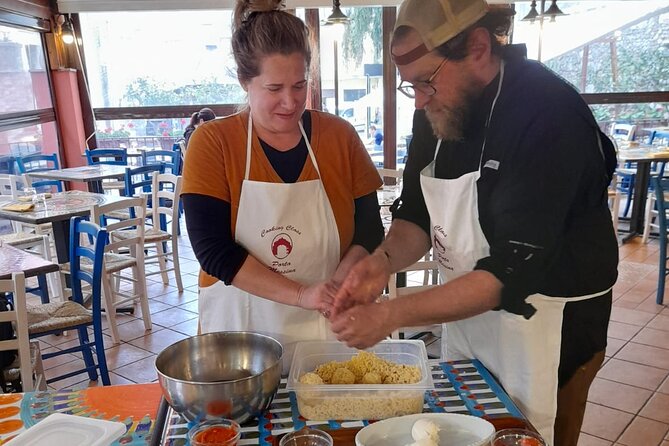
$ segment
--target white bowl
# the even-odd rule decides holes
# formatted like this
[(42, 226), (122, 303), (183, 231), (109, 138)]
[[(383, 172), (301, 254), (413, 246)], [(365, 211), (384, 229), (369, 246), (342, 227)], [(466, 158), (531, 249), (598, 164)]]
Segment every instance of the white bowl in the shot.
[(369, 425), (359, 431), (355, 438), (356, 446), (405, 446), (414, 442), (411, 432), (414, 423), (420, 419), (430, 420), (439, 426), (439, 446), (480, 446), (489, 444), (495, 433), (495, 428), (491, 423), (481, 418), (468, 415), (445, 413), (421, 413), (383, 420)]

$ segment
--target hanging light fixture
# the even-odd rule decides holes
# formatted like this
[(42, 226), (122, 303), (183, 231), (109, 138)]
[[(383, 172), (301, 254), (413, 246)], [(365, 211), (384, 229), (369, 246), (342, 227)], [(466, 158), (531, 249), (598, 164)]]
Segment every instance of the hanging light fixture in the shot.
[(60, 29), (60, 36), (63, 43), (69, 45), (74, 42), (74, 35), (73, 31), (72, 26), (68, 18), (64, 15), (56, 15), (56, 21)]
[(520, 20), (524, 21), (528, 21), (532, 23), (539, 17), (539, 14), (536, 7), (536, 0), (532, 0), (531, 4), (531, 8), (527, 15), (522, 19)]
[(345, 25), (350, 22), (350, 18), (343, 13), (340, 8), (340, 0), (333, 0), (333, 6), (331, 15), (322, 23), (325, 25), (330, 25), (341, 24)]
[(556, 3), (558, 1), (556, 0), (552, 0), (551, 5), (542, 15), (542, 17), (549, 17), (551, 22), (555, 22), (556, 17), (559, 16), (564, 16), (568, 14), (566, 14), (560, 10)]

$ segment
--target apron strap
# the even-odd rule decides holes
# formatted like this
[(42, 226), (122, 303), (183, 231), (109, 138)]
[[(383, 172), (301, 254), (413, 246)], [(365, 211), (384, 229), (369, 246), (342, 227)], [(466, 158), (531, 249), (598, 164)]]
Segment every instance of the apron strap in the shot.
[[(250, 170), (250, 166), (252, 147), (252, 117), (249, 111), (249, 118), (247, 128), (247, 142), (245, 174), (245, 180), (249, 180)], [(310, 158), (318, 175), (319, 179), (322, 179), (320, 171), (314, 154), (311, 145), (303, 127), (301, 120), (298, 123), (301, 133), (307, 147)]]
[(249, 109), (249, 117), (247, 127), (247, 152), (246, 157), (245, 176), (245, 180), (249, 180), (250, 168), (251, 155), (252, 143), (252, 117)]
[(482, 161), (485, 149), (487, 137), (487, 132), (490, 122), (491, 121), (496, 103), (500, 95), (505, 71), (505, 61), (502, 59), (500, 66), (500, 77), (496, 94), (493, 100), (489, 114), (485, 124), (484, 137), (481, 153), (480, 157), (478, 170), (481, 171)]

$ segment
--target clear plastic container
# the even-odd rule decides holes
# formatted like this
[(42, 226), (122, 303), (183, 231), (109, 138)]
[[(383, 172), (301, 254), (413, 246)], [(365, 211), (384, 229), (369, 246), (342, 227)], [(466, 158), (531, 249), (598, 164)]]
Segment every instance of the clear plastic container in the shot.
[(304, 418), (312, 420), (351, 420), (368, 419), (377, 420), (422, 412), (425, 391), (433, 389), (433, 382), (427, 363), (427, 353), (423, 341), (401, 340), (393, 340), (382, 342), (367, 350), (386, 360), (396, 363), (418, 367), (421, 374), (420, 382), (412, 384), (327, 384), (317, 385), (300, 383), (299, 378), (306, 373), (314, 371), (318, 366), (331, 361), (343, 362), (352, 358), (359, 351), (336, 341), (323, 341), (303, 342), (297, 343), (287, 382), (287, 389), (295, 392), (299, 412)]

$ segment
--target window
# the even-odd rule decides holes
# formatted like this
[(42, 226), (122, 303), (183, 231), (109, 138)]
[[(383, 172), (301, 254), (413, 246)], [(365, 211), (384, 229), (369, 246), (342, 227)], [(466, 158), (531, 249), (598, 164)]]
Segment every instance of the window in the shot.
[(525, 43), (528, 47), (528, 57), (540, 60), (573, 84), (582, 93), (599, 93), (669, 91), (669, 80), (666, 74), (669, 69), (669, 49), (667, 42), (666, 30), (669, 26), (669, 8), (665, 0), (644, 0), (631, 3), (619, 1), (606, 1), (559, 2), (560, 9), (568, 15), (557, 17), (555, 21), (544, 20), (542, 25), (537, 19), (534, 23), (521, 21), (529, 10), (529, 3), (516, 3), (517, 11), (514, 26), (514, 42)]
[(59, 146), (48, 71), (40, 32), (31, 29), (0, 25), (0, 173), (13, 173), (15, 166), (12, 158), (31, 153), (58, 153)]
[(93, 107), (97, 108), (213, 104), (231, 104), (243, 102), (245, 95), (238, 83), (230, 50), (231, 26), (232, 14), (230, 10), (210, 11), (115, 12), (111, 13), (84, 13), (80, 14), (88, 78)]

